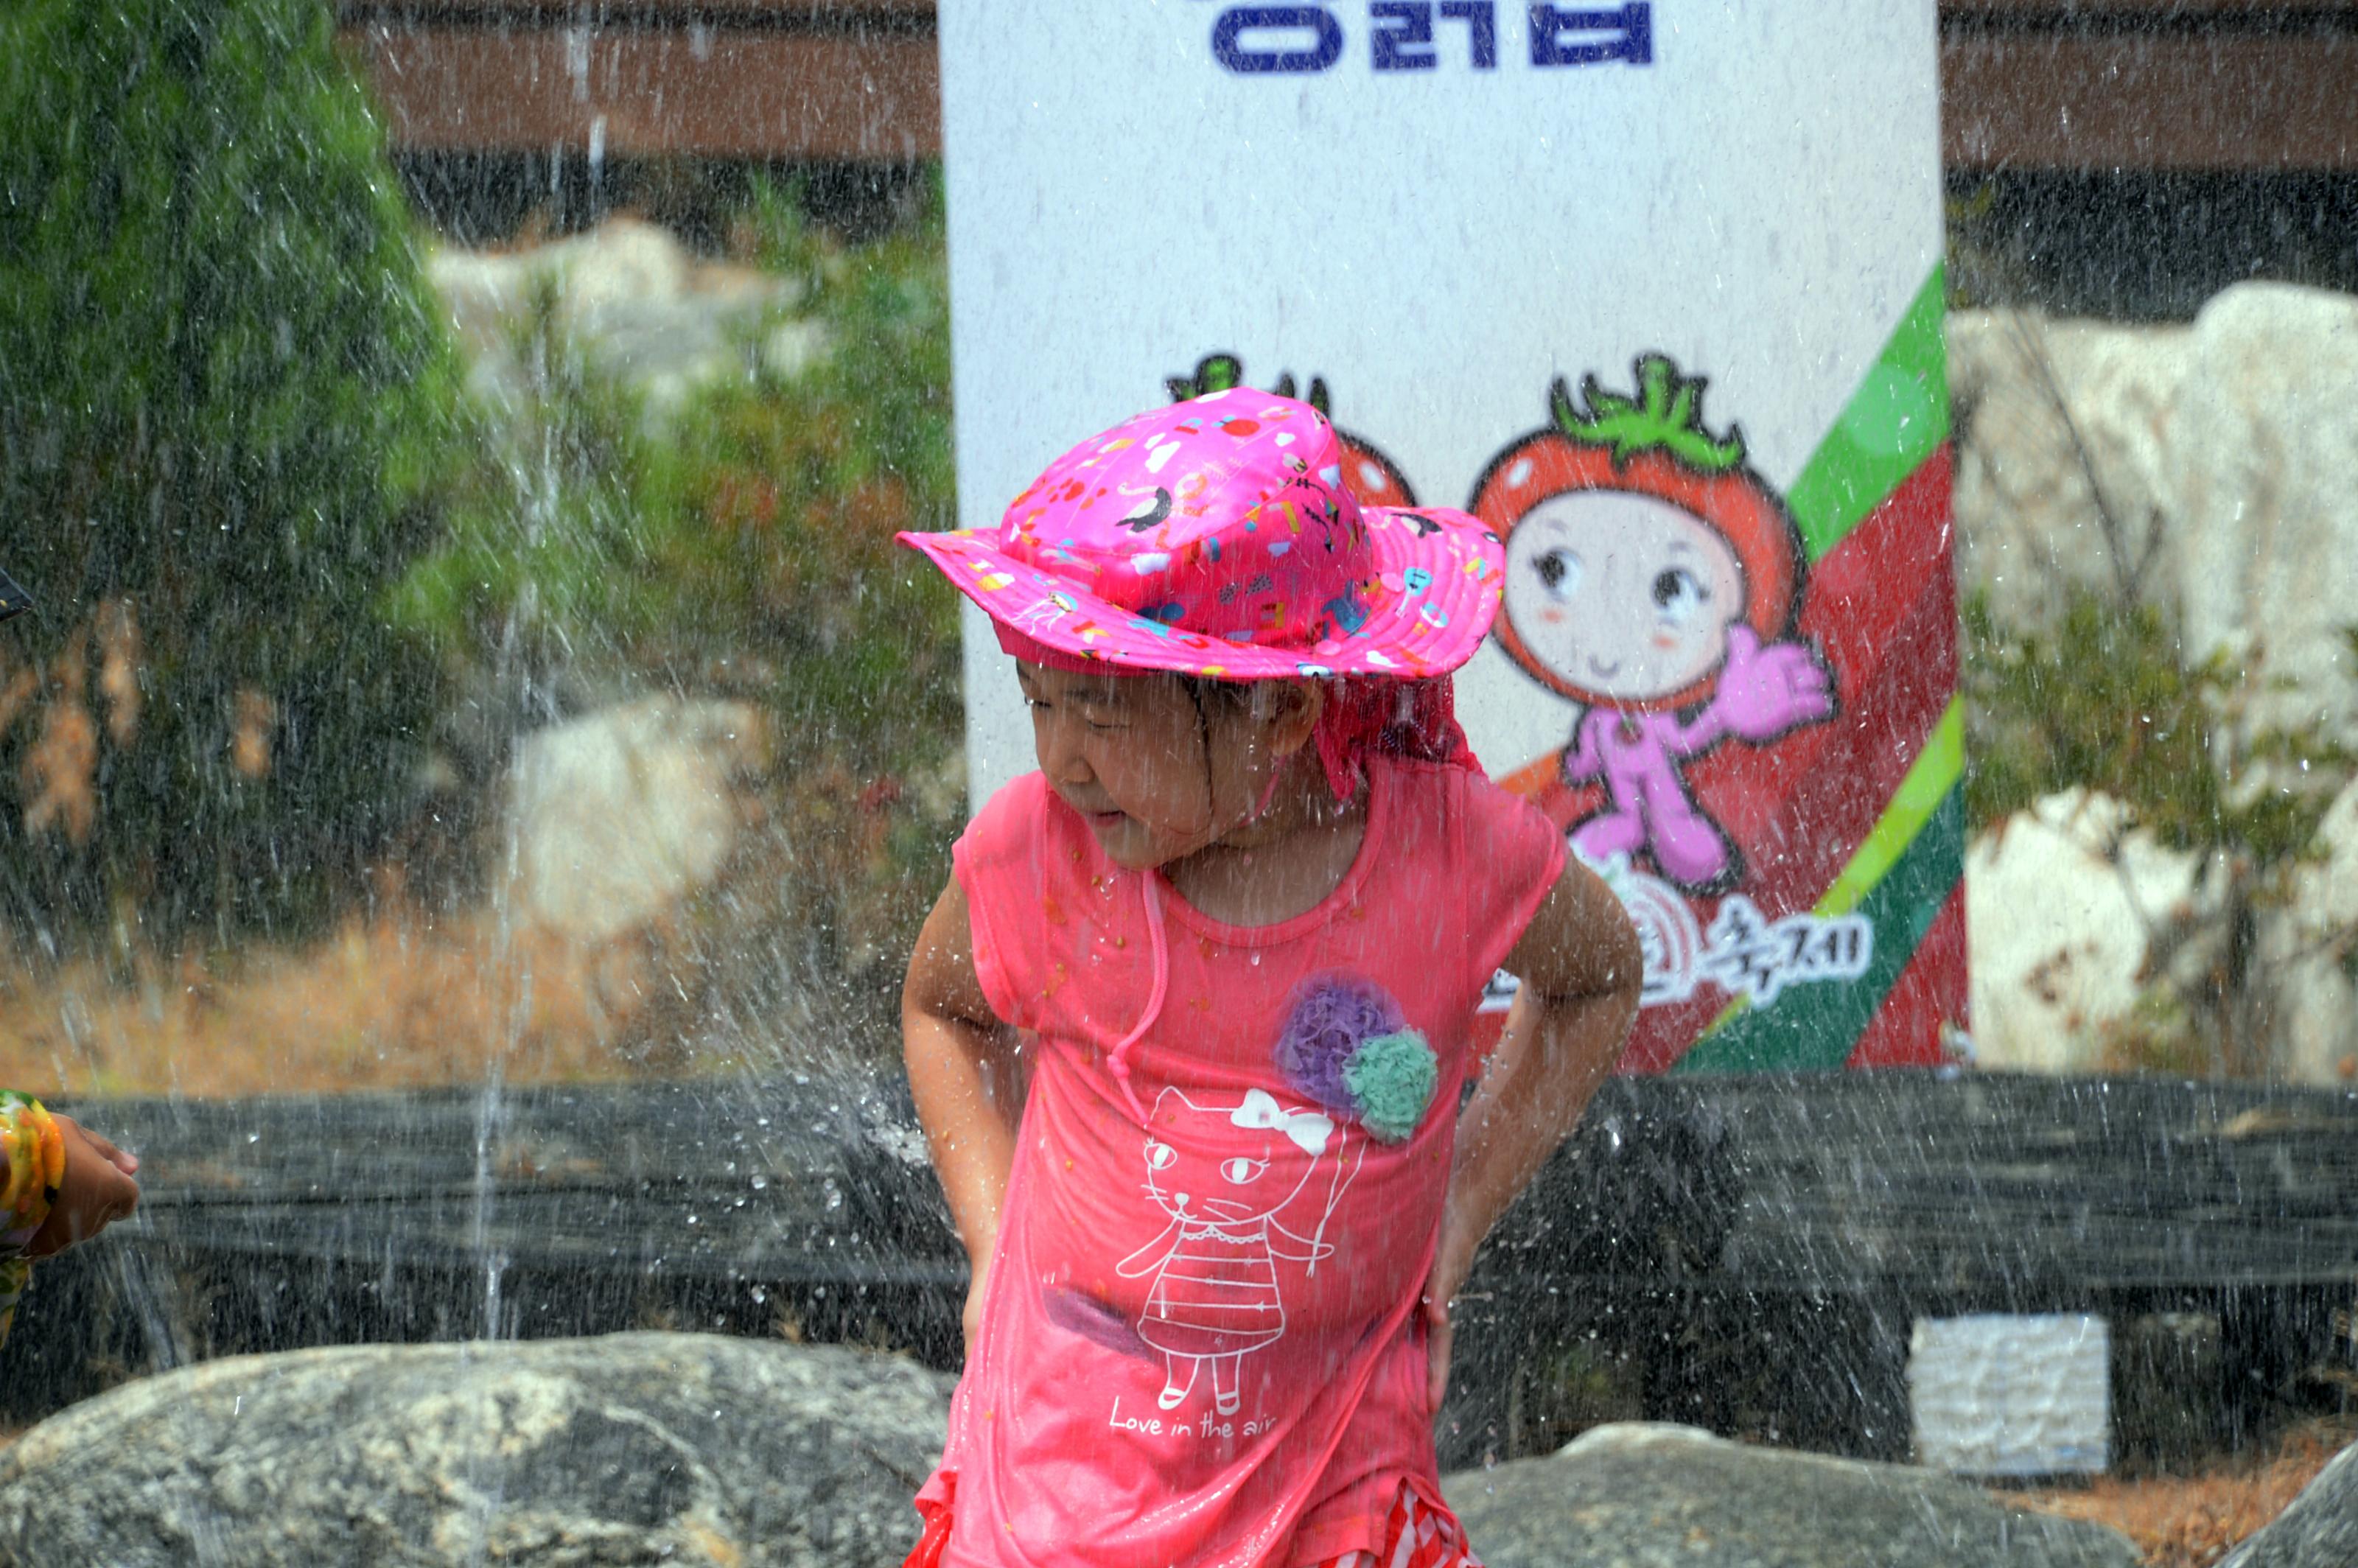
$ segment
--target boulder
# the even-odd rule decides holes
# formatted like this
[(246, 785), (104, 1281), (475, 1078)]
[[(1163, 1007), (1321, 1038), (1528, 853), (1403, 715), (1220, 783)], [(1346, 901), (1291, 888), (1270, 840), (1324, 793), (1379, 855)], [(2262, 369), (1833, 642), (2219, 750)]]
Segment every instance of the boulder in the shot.
[(2342, 1451), (2276, 1519), (2240, 1545), (2222, 1562), (2219, 1568), (2347, 1568), (2358, 1560), (2358, 1444)]
[(2346, 1083), (2358, 1076), (2358, 985), (2353, 985), (2353, 957), (2358, 957), (2358, 782), (2341, 792), (2320, 826), (2320, 859), (2295, 867), (2285, 908), (2267, 912), (2260, 935), (2261, 965), (2268, 979), (2277, 1067), (2288, 1078), (2320, 1084)]
[(2169, 427), (2172, 462), (2169, 527), (2177, 543), (2179, 606), (2190, 655), (2199, 658), (2222, 649), (2250, 657), (2264, 679), (2253, 719), (2296, 724), (2323, 715), (2344, 741), (2358, 741), (2358, 674), (2345, 633), (2358, 611), (2358, 418), (2351, 396), (2358, 383), (2358, 298), (2281, 284), (2250, 283), (2225, 289), (2204, 307), (2194, 323)]
[(516, 253), (439, 249), (428, 258), (427, 275), (446, 305), (478, 390), (496, 400), (523, 392), (527, 379), (514, 354), (517, 336), (543, 291), (554, 289), (558, 319), (595, 363), (634, 386), (646, 397), (649, 415), (659, 421), (701, 384), (746, 371), (758, 360), (779, 374), (793, 374), (823, 354), (826, 341), (814, 324), (786, 321), (756, 344), (755, 330), (798, 301), (795, 284), (754, 268), (703, 260), (660, 225), (617, 217), (583, 234)]
[(338, 1564), (568, 1564), (664, 1563), (731, 1568), (883, 1568), (899, 1561), (918, 1534), (911, 1497), (940, 1454), (950, 1379), (883, 1354), (689, 1335), (641, 1333), (583, 1340), (334, 1348), (219, 1360), (126, 1385), (40, 1423), (0, 1456), (0, 1564), (103, 1563), (113, 1568), (169, 1568), (196, 1562), (254, 1568), (330, 1568)]
[(2176, 560), (2165, 553), (2174, 484), (2169, 449), (2170, 417), (2187, 359), (2188, 329), (2049, 319), (2033, 312), (1954, 312), (1948, 322), (1949, 369), (1956, 442), (1953, 502), (1958, 573), (1965, 587), (1985, 590), (1998, 618), (2017, 625), (2048, 626), (2060, 614), (2071, 586), (2093, 587), (2162, 605), (2174, 601)]
[(2223, 650), (2253, 664), (2261, 697), (2250, 717), (2284, 723), (2324, 715), (2343, 741), (2358, 741), (2358, 670), (2344, 634), (2358, 594), (2358, 434), (2348, 395), (2358, 381), (2358, 297), (2288, 285), (2253, 281), (2223, 289), (2185, 327), (2056, 321), (2030, 312), (1957, 312), (1947, 330), (1958, 455), (1954, 500), (1960, 579), (1986, 591), (2001, 618), (2042, 625), (2075, 582), (2161, 608), (2184, 630), (2190, 660)]
[(643, 927), (719, 876), (743, 829), (748, 809), (741, 786), (767, 764), (768, 739), (763, 715), (750, 703), (657, 697), (618, 706), (537, 731), (519, 744), (510, 788), (515, 845), (514, 905), (521, 921), (583, 942), (604, 940)]
[(1466, 1527), (1470, 1546), (1492, 1568), (2136, 1568), (2140, 1556), (2128, 1539), (2101, 1526), (2039, 1515), (2004, 1506), (1976, 1487), (1921, 1470), (1746, 1446), (1688, 1427), (1629, 1422), (1594, 1429), (1555, 1454), (1452, 1476), (1443, 1489)]
[(2147, 832), (2127, 829), (2125, 808), (2106, 795), (2077, 788), (2050, 796), (1974, 840), (1965, 858), (1974, 1061), (1985, 1067), (2091, 1073), (2103, 1068), (2109, 1038), (2130, 1021), (2149, 989), (2175, 963), (2200, 967), (2223, 935), (2215, 892), (2201, 879), (2201, 858), (2158, 845)]

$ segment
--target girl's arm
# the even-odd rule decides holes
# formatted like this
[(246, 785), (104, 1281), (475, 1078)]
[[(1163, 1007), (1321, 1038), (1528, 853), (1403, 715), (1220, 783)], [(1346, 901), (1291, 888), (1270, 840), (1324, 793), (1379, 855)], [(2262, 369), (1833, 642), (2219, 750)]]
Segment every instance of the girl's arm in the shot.
[(1447, 1204), (1425, 1304), (1432, 1347), (1431, 1396), (1436, 1409), (1445, 1392), (1451, 1334), (1446, 1312), (1488, 1230), (1572, 1130), (1597, 1087), (1617, 1061), (1639, 1000), (1643, 956), (1634, 929), (1616, 895), (1578, 860), (1570, 860), (1503, 966), (1521, 981), (1501, 1038), (1458, 1123)]
[(1019, 1036), (994, 1016), (976, 973), (967, 897), (954, 877), (936, 902), (917, 939), (904, 984), (902, 1010), (905, 1060), (917, 1111), (957, 1227), (970, 1259), (972, 1281), (964, 1314), (969, 1347), (978, 1330), (984, 1284), (995, 1247), (1014, 1152), (1022, 1094)]

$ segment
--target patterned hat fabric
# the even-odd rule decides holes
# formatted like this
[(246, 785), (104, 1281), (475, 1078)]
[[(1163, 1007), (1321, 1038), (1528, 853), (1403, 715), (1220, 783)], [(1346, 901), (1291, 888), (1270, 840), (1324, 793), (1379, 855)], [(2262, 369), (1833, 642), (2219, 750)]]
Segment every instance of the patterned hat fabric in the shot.
[(1497, 535), (1475, 517), (1451, 509), (1361, 507), (1342, 483), (1343, 449), (1329, 422), (1308, 404), (1240, 386), (1144, 412), (1065, 452), (1010, 505), (998, 530), (901, 534), (996, 622), (1004, 644), (1098, 665), (1236, 679), (1336, 676), (1427, 677), (1455, 669), (1478, 649), (1499, 607), (1503, 551)]

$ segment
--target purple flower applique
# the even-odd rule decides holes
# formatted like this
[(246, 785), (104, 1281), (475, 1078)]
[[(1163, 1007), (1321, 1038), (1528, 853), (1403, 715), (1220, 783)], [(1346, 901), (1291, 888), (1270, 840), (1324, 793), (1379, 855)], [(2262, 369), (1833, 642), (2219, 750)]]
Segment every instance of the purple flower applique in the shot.
[(1274, 1051), (1277, 1063), (1293, 1087), (1332, 1112), (1359, 1121), (1372, 1136), (1388, 1142), (1404, 1141), (1421, 1122), (1437, 1087), (1437, 1061), (1422, 1033), (1409, 1027), (1396, 1001), (1382, 988), (1359, 977), (1338, 974), (1316, 979), (1303, 986)]

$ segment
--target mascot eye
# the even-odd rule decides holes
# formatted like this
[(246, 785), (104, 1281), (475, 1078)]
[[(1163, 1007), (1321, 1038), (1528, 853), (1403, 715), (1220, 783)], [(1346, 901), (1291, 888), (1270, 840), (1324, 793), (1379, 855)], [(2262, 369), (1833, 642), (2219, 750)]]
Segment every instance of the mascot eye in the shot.
[(1269, 1166), (1268, 1161), (1239, 1157), (1223, 1162), (1220, 1168), (1222, 1175), (1228, 1183), (1238, 1185), (1247, 1184), (1258, 1179)]
[(1698, 578), (1686, 569), (1674, 568), (1660, 572), (1652, 582), (1651, 596), (1663, 621), (1674, 624), (1684, 622), (1708, 600), (1709, 595)]
[(1177, 1152), (1170, 1145), (1158, 1141), (1150, 1141), (1146, 1148), (1146, 1161), (1152, 1170), (1162, 1171), (1170, 1168), (1177, 1160)]
[(1569, 549), (1557, 546), (1533, 558), (1532, 566), (1543, 587), (1558, 600), (1567, 600), (1578, 591), (1583, 575), (1583, 564), (1579, 556)]

